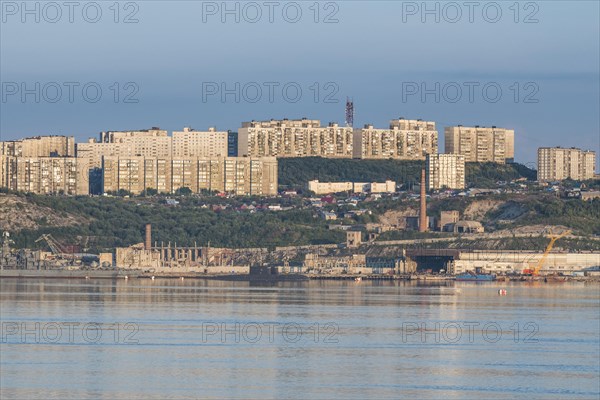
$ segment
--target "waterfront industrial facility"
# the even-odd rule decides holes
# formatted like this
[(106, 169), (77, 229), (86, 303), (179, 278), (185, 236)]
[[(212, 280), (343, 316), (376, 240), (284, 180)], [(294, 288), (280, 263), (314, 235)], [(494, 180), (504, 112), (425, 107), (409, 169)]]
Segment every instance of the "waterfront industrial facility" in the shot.
[(548, 235), (549, 243), (545, 251), (504, 251), (419, 248), (417, 240), (412, 244), (368, 241), (362, 242), (362, 232), (351, 230), (346, 232), (347, 242), (339, 244), (240, 249), (216, 248), (209, 245), (179, 246), (175, 243), (157, 243), (152, 241), (152, 227), (147, 223), (143, 242), (128, 247), (116, 248), (114, 253), (104, 253), (96, 255), (71, 252), (49, 234), (38, 239), (47, 243), (50, 251), (21, 249), (17, 250), (11, 248), (10, 234), (4, 233), (0, 262), (2, 276), (61, 276), (60, 271), (76, 277), (95, 275), (104, 276), (109, 271), (131, 274), (178, 276), (221, 276), (249, 274), (253, 267), (269, 267), (276, 275), (303, 274), (310, 277), (331, 278), (360, 276), (375, 278), (397, 278), (409, 279), (424, 273), (434, 276), (452, 276), (472, 271), (500, 276), (600, 276), (600, 252), (552, 252), (554, 243), (571, 232), (565, 231), (558, 235)]

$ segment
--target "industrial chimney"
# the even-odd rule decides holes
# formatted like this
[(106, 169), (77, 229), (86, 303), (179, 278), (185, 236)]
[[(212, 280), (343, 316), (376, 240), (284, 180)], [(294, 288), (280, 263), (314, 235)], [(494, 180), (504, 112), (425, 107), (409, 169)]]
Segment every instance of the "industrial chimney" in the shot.
[(421, 232), (426, 232), (428, 229), (427, 217), (426, 208), (426, 174), (425, 169), (422, 169), (421, 174), (420, 197), (420, 207), (419, 230)]
[(146, 224), (145, 229), (145, 238), (144, 249), (150, 251), (151, 249), (151, 233), (152, 229), (151, 228), (151, 224)]

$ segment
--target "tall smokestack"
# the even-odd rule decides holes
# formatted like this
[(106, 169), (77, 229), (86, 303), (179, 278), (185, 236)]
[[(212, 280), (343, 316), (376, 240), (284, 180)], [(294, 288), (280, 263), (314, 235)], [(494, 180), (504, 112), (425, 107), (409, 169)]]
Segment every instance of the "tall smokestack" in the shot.
[(151, 250), (151, 233), (152, 229), (151, 228), (151, 224), (146, 224), (145, 229), (145, 242), (144, 246), (145, 250)]
[(426, 206), (426, 174), (425, 169), (422, 169), (421, 174), (420, 198), (420, 207), (419, 230), (421, 232), (426, 232), (428, 229), (427, 219)]

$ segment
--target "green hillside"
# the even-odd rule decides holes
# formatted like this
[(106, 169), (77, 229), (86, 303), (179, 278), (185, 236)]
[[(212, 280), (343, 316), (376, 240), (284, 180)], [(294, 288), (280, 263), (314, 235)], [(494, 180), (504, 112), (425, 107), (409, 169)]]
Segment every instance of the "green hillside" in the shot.
[[(373, 160), (341, 159), (329, 159), (317, 157), (309, 157), (305, 158), (279, 158), (279, 184), (281, 188), (304, 188), (309, 180), (317, 179), (323, 182), (331, 181), (380, 182), (390, 179), (402, 184), (410, 184), (420, 181), (420, 170), (425, 167), (425, 161)], [(466, 163), (466, 177), (467, 185), (486, 188), (495, 186), (497, 181), (509, 181), (520, 178), (525, 178), (529, 180), (535, 180), (537, 172), (521, 164)]]

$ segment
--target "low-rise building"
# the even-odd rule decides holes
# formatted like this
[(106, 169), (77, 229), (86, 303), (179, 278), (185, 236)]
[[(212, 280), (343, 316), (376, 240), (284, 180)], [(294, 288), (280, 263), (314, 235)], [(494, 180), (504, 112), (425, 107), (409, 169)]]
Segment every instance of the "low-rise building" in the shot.
[(476, 221), (457, 221), (453, 226), (453, 233), (466, 233), (470, 234), (475, 233), (484, 233), (484, 228), (480, 222)]
[(303, 265), (303, 269), (309, 272), (315, 272), (323, 274), (341, 274), (345, 273), (356, 274), (367, 274), (372, 273), (372, 269), (366, 267), (366, 259), (365, 255), (331, 256), (323, 256), (316, 254), (308, 253), (305, 258)]
[(346, 232), (346, 238), (347, 236), (346, 244), (348, 248), (350, 248), (359, 247), (362, 243), (362, 231), (351, 230)]
[(308, 181), (308, 189), (316, 194), (324, 194), (345, 192), (354, 190), (354, 182), (319, 182), (319, 180)]
[(377, 182), (372, 182), (365, 185), (362, 192), (375, 193), (396, 193), (396, 181), (387, 180), (381, 183)]
[[(420, 220), (420, 216), (405, 216), (404, 219), (404, 228), (407, 230), (419, 230)], [(432, 216), (427, 216), (427, 225), (428, 229), (432, 230), (437, 227), (436, 218)]]
[(451, 211), (441, 211), (440, 215), (441, 214), (439, 222), (439, 230), (445, 232), (452, 231), (455, 223), (459, 221), (460, 217), (460, 213), (456, 209)]
[(322, 211), (321, 214), (322, 218), (327, 221), (330, 220), (337, 220), (337, 215), (335, 212), (329, 211)]
[(396, 190), (396, 182), (389, 180), (382, 183), (373, 182), (369, 183), (347, 182), (321, 182), (318, 180), (308, 181), (308, 189), (316, 194), (325, 194), (345, 192), (362, 193), (394, 193)]
[(410, 274), (416, 271), (416, 263), (409, 258), (401, 256), (399, 257), (375, 257), (364, 254), (357, 254), (337, 256), (326, 256), (311, 253), (306, 254), (303, 266), (305, 271), (331, 275), (344, 274), (360, 274), (364, 275), (373, 274), (388, 274), (392, 273), (399, 274)]
[(582, 200), (587, 201), (595, 199), (600, 198), (600, 191), (582, 191), (580, 194), (581, 201)]
[[(448, 272), (451, 274), (458, 274), (470, 271), (476, 271), (479, 267), (483, 272), (501, 274), (522, 273), (523, 270), (527, 269), (531, 270), (535, 268), (540, 260), (543, 256), (543, 252), (521, 251), (512, 251), (508, 250), (498, 251), (488, 250), (490, 251), (461, 252), (459, 258), (450, 262), (448, 266)], [(600, 253), (566, 253), (550, 252), (544, 261), (540, 273), (543, 275), (557, 273), (570, 274), (576, 271), (586, 271), (600, 266)]]

